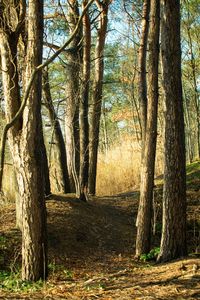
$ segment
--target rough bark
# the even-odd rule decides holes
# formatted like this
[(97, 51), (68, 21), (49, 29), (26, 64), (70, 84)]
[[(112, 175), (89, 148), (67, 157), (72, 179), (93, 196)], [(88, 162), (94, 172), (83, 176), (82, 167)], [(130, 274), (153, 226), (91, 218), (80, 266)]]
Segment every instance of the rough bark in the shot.
[[(73, 50), (66, 55), (67, 59), (66, 82), (66, 106), (65, 125), (66, 145), (67, 159), (68, 171), (70, 183), (70, 188), (71, 192), (76, 192), (78, 196), (80, 194), (79, 179), (78, 180), (79, 172), (80, 158), (79, 151), (80, 146), (79, 143), (79, 107), (80, 83), (79, 79), (80, 75), (80, 51), (79, 51), (81, 39), (81, 30), (79, 30), (70, 44), (70, 46)], [(77, 24), (79, 18), (79, 14), (78, 3), (76, 0), (68, 0), (68, 14), (67, 19), (69, 26), (69, 33), (71, 34), (74, 30)]]
[[(80, 199), (86, 202), (87, 198), (88, 183), (89, 161), (89, 134), (88, 111), (89, 96), (90, 78), (90, 72), (91, 38), (91, 33), (89, 13), (86, 13), (83, 19), (83, 38), (84, 36), (83, 45), (83, 51), (82, 74), (81, 94), (80, 105), (80, 113), (79, 117), (80, 123), (80, 172), (79, 176), (80, 184)], [(83, 8), (87, 2), (86, 0), (83, 4)]]
[[(46, 242), (46, 214), (44, 198), (43, 172), (41, 167), (42, 163), (42, 152), (41, 143), (42, 127), (40, 110), (41, 92), (41, 76), (38, 74), (35, 81), (22, 117), (18, 117), (12, 128), (9, 122), (14, 119), (19, 110), (20, 104), (20, 94), (18, 78), (17, 52), (11, 51), (14, 42), (16, 51), (19, 23), (22, 13), (25, 9), (25, 1), (19, 1), (18, 9), (14, 6), (12, 7), (18, 18), (10, 20), (8, 25), (8, 17), (5, 12), (4, 17), (1, 21), (0, 35), (1, 39), (0, 45), (1, 49), (2, 74), (3, 82), (4, 96), (6, 104), (6, 119), (9, 124), (8, 141), (9, 142), (15, 167), (17, 180), (19, 189), (20, 205), (22, 208), (22, 278), (26, 280), (37, 280), (46, 276), (47, 263)], [(26, 80), (28, 81), (35, 67), (42, 63), (43, 11), (43, 2), (37, 0), (32, 3), (30, 0), (28, 9), (29, 13), (28, 24), (28, 48), (26, 64)], [(12, 39), (15, 35), (16, 40)]]
[(104, 49), (107, 29), (108, 17), (108, 9), (110, 1), (106, 0), (105, 2), (96, 1), (100, 13), (99, 18), (99, 27), (97, 32), (97, 36), (94, 61), (95, 61), (94, 72), (94, 77), (93, 90), (91, 112), (90, 124), (89, 143), (89, 158), (90, 162), (89, 167), (89, 193), (93, 195), (96, 193), (96, 182), (97, 166), (97, 162), (99, 139), (99, 134), (101, 113), (102, 99), (103, 76), (104, 68)]
[(56, 156), (56, 173), (55, 175), (57, 179), (57, 187), (58, 191), (62, 193), (66, 193), (70, 192), (69, 175), (68, 176), (67, 164), (67, 160), (65, 144), (63, 135), (58, 117), (54, 107), (51, 95), (49, 80), (48, 71), (47, 69), (43, 71), (43, 85), (45, 104), (49, 114), (50, 121), (52, 125), (54, 133), (55, 145), (53, 150)]
[(165, 132), (164, 147), (165, 151), (164, 170), (163, 214), (163, 223), (161, 245), (160, 254), (157, 261), (161, 262), (166, 261), (183, 256), (187, 254), (186, 237), (186, 182), (185, 159), (184, 124), (182, 93), (181, 70), (181, 58), (180, 35), (180, 0), (171, 0), (165, 1), (162, 0), (161, 43), (162, 62), (163, 74), (163, 82), (165, 102)]
[(150, 251), (151, 241), (151, 233), (152, 229), (151, 227), (152, 209), (153, 195), (154, 179), (155, 159), (156, 151), (157, 129), (158, 94), (158, 73), (159, 51), (160, 13), (160, 0), (152, 0), (150, 10), (150, 18), (149, 41), (148, 71), (148, 97), (146, 130), (141, 174), (140, 197), (137, 220), (136, 254), (136, 257), (138, 257), (143, 253), (147, 253)]

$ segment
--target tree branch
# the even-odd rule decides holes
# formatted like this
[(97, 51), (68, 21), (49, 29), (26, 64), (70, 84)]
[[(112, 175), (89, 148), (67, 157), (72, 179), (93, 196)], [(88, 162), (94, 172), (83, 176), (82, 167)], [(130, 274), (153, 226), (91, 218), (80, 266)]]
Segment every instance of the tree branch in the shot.
[(47, 66), (56, 59), (59, 55), (71, 42), (77, 33), (81, 25), (83, 17), (87, 11), (87, 10), (94, 0), (90, 0), (84, 8), (75, 28), (71, 35), (63, 45), (63, 46), (58, 49), (53, 55), (42, 64), (37, 67), (36, 68), (33, 72), (30, 78), (20, 107), (18, 111), (11, 121), (5, 125), (4, 129), (3, 130), (1, 143), (0, 156), (1, 161), (0, 164), (0, 191), (2, 190), (2, 186), (3, 170), (4, 166), (5, 150), (7, 135), (8, 131), (22, 115), (23, 112), (25, 108), (32, 86), (37, 74), (44, 68)]

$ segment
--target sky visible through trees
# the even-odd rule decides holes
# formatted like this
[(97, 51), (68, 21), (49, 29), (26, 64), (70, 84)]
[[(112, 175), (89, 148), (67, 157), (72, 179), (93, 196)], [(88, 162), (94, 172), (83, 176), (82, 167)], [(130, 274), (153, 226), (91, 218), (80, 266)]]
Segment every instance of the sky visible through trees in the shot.
[[(96, 196), (131, 191), (136, 187), (140, 190), (137, 205), (137, 216), (133, 227), (136, 233), (133, 245), (134, 260), (141, 260), (142, 255), (148, 255), (155, 245), (155, 232), (157, 224), (157, 209), (161, 229), (156, 245), (158, 250), (154, 258), (159, 262), (170, 261), (187, 255), (186, 165), (200, 159), (200, 62), (199, 58), (200, 22), (200, 1), (148, 0), (141, 1), (77, 0), (38, 0), (32, 1), (16, 0), (0, 0), (0, 52), (1, 64), (0, 87), (1, 123), (1, 148), (0, 187), (2, 199), (16, 203), (16, 223), (22, 235), (22, 280), (35, 281), (48, 278), (47, 227), (46, 200), (53, 194), (68, 194), (86, 205), (94, 200)], [(157, 176), (163, 176), (159, 192), (160, 202), (156, 204), (155, 195), (158, 187)], [(9, 192), (12, 185), (13, 195)]]

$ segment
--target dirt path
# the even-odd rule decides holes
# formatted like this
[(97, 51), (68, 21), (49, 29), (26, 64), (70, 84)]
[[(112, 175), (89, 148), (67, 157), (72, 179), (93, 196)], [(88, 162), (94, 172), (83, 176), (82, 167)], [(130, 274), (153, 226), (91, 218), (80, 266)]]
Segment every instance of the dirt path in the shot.
[[(162, 265), (155, 265), (155, 263), (134, 262), (135, 223), (138, 193), (134, 192), (111, 197), (97, 197), (92, 199), (87, 203), (83, 203), (71, 196), (57, 195), (52, 196), (47, 202), (48, 216), (49, 250), (49, 264), (50, 270), (49, 279), (45, 286), (33, 293), (29, 290), (23, 293), (18, 292), (13, 293), (0, 289), (0, 299), (100, 299), (104, 300), (117, 299), (200, 299), (200, 260), (192, 257)], [(0, 233), (13, 245), (7, 248), (4, 264), (16, 263), (20, 261), (20, 234), (15, 228), (15, 213), (13, 205), (1, 208), (0, 223)], [(159, 236), (159, 232), (154, 242), (156, 243)]]

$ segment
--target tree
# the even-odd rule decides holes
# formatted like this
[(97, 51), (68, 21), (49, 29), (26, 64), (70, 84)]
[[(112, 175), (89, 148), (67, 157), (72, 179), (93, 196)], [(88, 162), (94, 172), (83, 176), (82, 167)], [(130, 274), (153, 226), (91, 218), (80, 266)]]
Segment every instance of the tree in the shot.
[[(81, 39), (82, 39), (81, 32), (80, 28), (69, 46), (73, 49), (66, 54), (67, 61), (66, 80), (66, 104), (65, 125), (66, 147), (67, 157), (68, 171), (70, 183), (70, 190), (78, 195), (80, 194), (79, 174), (80, 156), (79, 126), (79, 114), (80, 92), (80, 69), (81, 59), (80, 55)], [(68, 3), (68, 13), (67, 18), (69, 29), (69, 35), (73, 32), (77, 24), (79, 17), (79, 12), (78, 1), (74, 0), (70, 0)]]
[(69, 177), (68, 173), (67, 164), (67, 160), (65, 144), (63, 135), (58, 117), (56, 111), (54, 107), (52, 98), (51, 93), (49, 80), (48, 69), (44, 69), (46, 70), (43, 70), (43, 87), (44, 93), (45, 105), (49, 113), (50, 122), (51, 122), (53, 129), (55, 141), (54, 153), (55, 153), (57, 159), (56, 160), (57, 164), (56, 168), (56, 172), (55, 177), (56, 175), (57, 185), (58, 191), (62, 193), (66, 193), (70, 191)]
[(199, 91), (198, 87), (199, 67), (199, 28), (199, 2), (196, 0), (191, 1), (185, 0), (182, 4), (182, 24), (181, 28), (182, 38), (182, 44), (183, 60), (182, 64), (183, 80), (183, 91), (185, 115), (186, 132), (186, 143), (187, 157), (190, 162), (194, 161), (194, 159), (199, 158), (200, 154), (200, 125), (199, 118), (200, 114), (199, 101)]
[(95, 196), (96, 190), (96, 182), (97, 166), (97, 162), (99, 139), (99, 133), (101, 112), (102, 100), (103, 77), (104, 67), (104, 49), (107, 30), (108, 18), (108, 8), (111, 0), (98, 1), (100, 0), (96, 1), (99, 12), (98, 22), (99, 26), (97, 32), (97, 37), (95, 51), (94, 62), (94, 71), (92, 99), (91, 110), (90, 124), (90, 128), (89, 139), (90, 137), (89, 146), (89, 158), (90, 162), (89, 167), (89, 193)]
[(160, 253), (158, 259), (159, 262), (167, 261), (187, 254), (186, 239), (186, 180), (185, 157), (184, 125), (182, 92), (181, 71), (181, 57), (180, 34), (180, 0), (170, 0), (166, 1), (162, 0), (161, 37), (162, 70), (163, 74), (163, 83), (165, 103), (165, 129), (164, 154), (165, 158), (164, 163), (164, 180), (163, 203), (163, 223), (161, 245)]
[(145, 138), (143, 146), (143, 156), (141, 168), (140, 198), (138, 211), (137, 222), (136, 252), (136, 257), (139, 257), (143, 253), (147, 253), (150, 251), (151, 241), (151, 226), (152, 208), (153, 194), (154, 180), (155, 158), (156, 151), (157, 129), (158, 94), (158, 77), (159, 55), (159, 50), (160, 6), (160, 0), (152, 0), (150, 10), (150, 18), (149, 41), (148, 71), (148, 89), (147, 114)]
[(143, 158), (145, 139), (146, 130), (147, 112), (147, 92), (146, 73), (146, 69), (147, 47), (148, 40), (149, 24), (149, 20), (150, 4), (150, 0), (144, 0), (143, 4), (142, 19), (142, 31), (138, 56), (139, 71), (138, 82), (139, 95), (141, 112), (141, 118), (142, 140), (142, 158)]
[[(80, 170), (79, 174), (80, 186), (80, 200), (86, 201), (87, 196), (88, 184), (89, 159), (89, 130), (88, 115), (89, 93), (90, 84), (91, 54), (91, 27), (89, 13), (87, 12), (83, 18), (83, 44), (82, 72), (81, 85), (80, 108), (80, 114), (79, 118), (80, 122)], [(86, 5), (87, 1), (83, 1), (83, 7)]]
[[(22, 209), (22, 223), (21, 227), (22, 233), (22, 279), (27, 280), (36, 280), (46, 277), (47, 263), (46, 230), (46, 213), (44, 197), (44, 185), (42, 167), (42, 142), (41, 138), (42, 134), (41, 107), (41, 73), (38, 72), (29, 95), (22, 117), (19, 117), (9, 132), (8, 139), (16, 172), (20, 198), (20, 205)], [(26, 12), (26, 1), (19, 0), (17, 3), (10, 1), (8, 8), (12, 10), (13, 14), (8, 13), (6, 0), (1, 3), (2, 17), (0, 23), (0, 33), (1, 41), (0, 46), (1, 54), (2, 72), (4, 95), (6, 103), (6, 119), (8, 124), (14, 118), (20, 107), (21, 101), (19, 81), (19, 68), (17, 52), (18, 43)], [(36, 67), (42, 63), (43, 17), (43, 0), (35, 0), (28, 3), (28, 23), (27, 27), (28, 41), (25, 59), (25, 64), (26, 68), (24, 81), (27, 89), (31, 75)]]
[[(7, 135), (11, 150), (18, 183), (20, 200), (21, 200), (22, 214), (22, 279), (34, 281), (47, 276), (47, 258), (46, 235), (46, 211), (44, 197), (44, 188), (42, 158), (43, 160), (41, 143), (42, 139), (41, 105), (41, 93), (42, 89), (41, 78), (41, 70), (49, 65), (71, 42), (76, 35), (81, 25), (82, 19), (88, 8), (94, 0), (90, 0), (84, 8), (75, 28), (71, 35), (63, 45), (50, 57), (42, 64), (43, 26), (43, 0), (29, 1), (28, 6), (27, 21), (27, 32), (28, 42), (24, 49), (25, 69), (25, 75), (22, 82), (26, 87), (20, 92), (19, 77), (19, 68), (17, 51), (19, 38), (21, 33), (23, 39), (26, 11), (26, 1), (20, 0), (17, 3), (11, 0), (9, 8), (4, 0), (0, 6), (2, 18), (0, 20), (0, 47), (2, 70), (2, 78), (4, 94), (6, 105), (5, 115), (7, 123), (3, 130), (1, 146), (1, 166), (0, 171), (2, 176), (5, 147)], [(11, 8), (12, 14), (8, 14)]]

